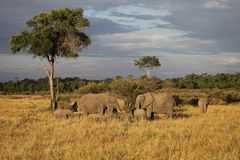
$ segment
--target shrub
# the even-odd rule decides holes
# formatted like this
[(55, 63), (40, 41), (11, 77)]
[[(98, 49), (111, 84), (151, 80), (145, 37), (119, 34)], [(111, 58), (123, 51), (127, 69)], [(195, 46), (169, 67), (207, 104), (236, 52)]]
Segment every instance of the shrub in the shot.
[(110, 84), (110, 86), (111, 92), (116, 95), (124, 99), (126, 106), (124, 107), (132, 105), (135, 103), (135, 99), (136, 97), (139, 93), (140, 92), (139, 87), (134, 79), (129, 79), (119, 78), (115, 80)]
[(176, 84), (171, 80), (165, 80), (163, 83), (163, 88), (176, 88)]
[(109, 84), (103, 81), (99, 83), (97, 83), (93, 82), (89, 83), (85, 86), (80, 88), (78, 91), (78, 93), (82, 94), (93, 93), (100, 93), (107, 92), (109, 89), (108, 84), (109, 86)]
[(154, 92), (159, 89), (161, 88), (161, 82), (158, 78), (152, 77), (153, 78), (148, 78), (144, 76), (145, 77), (141, 77), (138, 81), (137, 79), (137, 85), (138, 85), (140, 89), (140, 93), (153, 92)]

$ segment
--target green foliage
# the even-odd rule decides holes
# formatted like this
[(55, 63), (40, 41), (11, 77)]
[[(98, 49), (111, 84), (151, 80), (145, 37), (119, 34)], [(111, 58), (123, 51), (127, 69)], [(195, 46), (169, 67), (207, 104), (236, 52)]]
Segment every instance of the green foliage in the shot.
[(135, 97), (137, 96), (139, 92), (137, 83), (133, 80), (132, 79), (128, 79), (117, 77), (119, 78), (115, 80), (110, 84), (110, 88), (113, 93), (125, 99), (127, 105), (132, 104), (134, 104)]
[(160, 80), (154, 77), (152, 78), (142, 77), (139, 79), (135, 79), (131, 76), (128, 76), (126, 79), (122, 77), (118, 77), (110, 84), (110, 88), (113, 93), (125, 99), (127, 106), (131, 104), (132, 106), (135, 102), (135, 100), (138, 94), (140, 94), (148, 92), (153, 92), (160, 88), (159, 87)]
[(88, 20), (83, 17), (83, 10), (80, 8), (73, 9), (64, 8), (60, 9), (57, 9), (44, 13), (39, 14), (26, 22), (28, 28), (20, 33), (16, 35), (11, 37), (10, 42), (10, 46), (13, 53), (16, 53), (22, 50), (34, 55), (34, 57), (39, 56), (41, 57), (54, 59), (56, 56), (67, 57), (77, 57), (79, 52), (83, 47), (87, 47), (91, 42), (90, 37), (81, 31), (84, 27), (88, 27), (90, 25)]
[[(80, 78), (76, 77), (72, 78), (67, 78), (63, 79), (59, 78), (59, 92), (61, 93), (70, 92), (74, 92), (80, 88), (86, 85), (87, 81), (86, 83), (86, 80), (81, 80)], [(56, 78), (55, 81), (56, 83)]]
[(140, 67), (138, 68), (147, 72), (147, 77), (150, 78), (150, 71), (151, 69), (160, 67), (161, 65), (158, 58), (155, 56), (143, 56), (143, 57), (138, 59), (137, 61), (136, 59), (134, 65), (138, 67)]
[(168, 79), (164, 81), (163, 84), (163, 88), (175, 88), (176, 86), (176, 85), (173, 80), (170, 80)]
[(230, 88), (240, 89), (240, 73), (231, 74), (229, 73), (223, 74), (225, 73), (219, 73), (215, 75), (208, 74), (204, 73), (206, 74), (198, 75), (194, 74), (186, 75), (185, 78), (177, 78), (170, 80), (173, 82), (174, 82), (177, 88), (199, 89), (206, 88), (217, 88), (221, 89)]
[(80, 52), (82, 48), (87, 47), (91, 42), (90, 37), (81, 31), (84, 27), (90, 26), (88, 19), (84, 18), (83, 14), (83, 10), (80, 8), (73, 9), (65, 8), (57, 9), (45, 13), (41, 13), (26, 22), (28, 28), (16, 35), (11, 37), (10, 42), (10, 47), (13, 53), (21, 52), (21, 50), (33, 55), (35, 57), (46, 58), (49, 64), (49, 70), (45, 67), (47, 73), (49, 78), (49, 86), (51, 98), (51, 108), (55, 109), (57, 104), (56, 99), (53, 80), (54, 78), (54, 64), (56, 57), (67, 57), (65, 58), (74, 57), (72, 58), (78, 57)]
[(143, 76), (141, 78), (136, 81), (141, 91), (141, 93), (151, 92), (155, 92), (159, 89), (161, 89), (161, 85), (162, 81), (159, 79), (155, 77), (147, 78), (149, 77)]
[(108, 91), (109, 89), (109, 84), (103, 81), (104, 82), (97, 83), (93, 82), (89, 83), (78, 90), (78, 93), (82, 94), (93, 93), (103, 93)]
[[(150, 78), (150, 79), (145, 76), (143, 76), (138, 79), (134, 79), (132, 75), (125, 78), (121, 76), (117, 76), (115, 80), (110, 79), (100, 80), (91, 80), (81, 79), (77, 77), (71, 78), (64, 78), (66, 79), (59, 78), (59, 89), (60, 93), (65, 93), (74, 92), (80, 90), (89, 84), (96, 84), (85, 88), (93, 88), (84, 93), (95, 92), (100, 92), (109, 91), (113, 90), (116, 93), (124, 96), (136, 88), (142, 92), (156, 91), (162, 88), (197, 89), (205, 89), (209, 88), (210, 89), (214, 88), (223, 89), (240, 89), (240, 73), (234, 74), (223, 74), (209, 75), (205, 74), (201, 75), (189, 76), (189, 75), (184, 78), (179, 78), (167, 79), (162, 81), (155, 77)], [(3, 83), (0, 83), (0, 91), (7, 93), (22, 93), (31, 92), (31, 93), (43, 91), (48, 91), (49, 84), (48, 83), (49, 79), (47, 77), (36, 80), (28, 79), (12, 81), (7, 82)], [(56, 83), (56, 78), (54, 80)]]
[(155, 56), (145, 56), (137, 60), (135, 60), (135, 66), (137, 66), (141, 69), (148, 68), (152, 69), (155, 68), (162, 66), (161, 65), (158, 58)]
[[(25, 94), (30, 93), (32, 94), (36, 92), (36, 93), (43, 92), (48, 93), (49, 87), (48, 81), (49, 81), (48, 77), (44, 77), (46, 78), (37, 79), (39, 80), (28, 79), (13, 81), (6, 82), (4, 83), (0, 83), (1, 88), (0, 88), (2, 92), (8, 94), (12, 93), (14, 94), (18, 93)], [(75, 78), (64, 78), (66, 79), (59, 78), (59, 92), (61, 93), (65, 93), (74, 92), (85, 85), (90, 82), (89, 80), (81, 79), (77, 77), (73, 77)], [(53, 80), (56, 82), (56, 78)], [(56, 89), (56, 84), (55, 82), (55, 87)], [(97, 81), (96, 81), (97, 83), (99, 82)]]

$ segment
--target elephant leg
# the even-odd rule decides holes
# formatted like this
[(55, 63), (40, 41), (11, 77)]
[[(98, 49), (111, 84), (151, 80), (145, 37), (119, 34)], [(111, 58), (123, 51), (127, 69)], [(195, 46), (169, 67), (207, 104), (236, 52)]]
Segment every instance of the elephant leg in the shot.
[(147, 117), (147, 119), (151, 120), (154, 116), (153, 117), (153, 112), (146, 111)]
[(113, 107), (111, 106), (106, 109), (108, 109), (108, 113), (111, 114), (113, 113)]
[(172, 111), (167, 114), (169, 119), (170, 117), (172, 120), (173, 115)]
[(98, 108), (98, 112), (100, 115), (104, 115), (104, 107), (103, 106), (99, 106)]
[(205, 107), (206, 107), (204, 103), (202, 106), (202, 113), (205, 113)]
[(85, 106), (83, 106), (82, 111), (81, 109), (82, 114), (87, 116), (88, 115), (88, 111), (87, 111)]
[(84, 116), (85, 114), (87, 117), (88, 113), (89, 112), (84, 111), (82, 112)]
[(97, 113), (99, 113), (101, 117), (105, 118), (107, 116), (108, 112), (108, 108), (103, 105), (99, 107), (99, 112)]
[(205, 103), (204, 108), (204, 113), (208, 112), (207, 111), (207, 105)]
[(204, 113), (204, 106), (202, 105), (200, 105), (200, 112), (203, 113)]

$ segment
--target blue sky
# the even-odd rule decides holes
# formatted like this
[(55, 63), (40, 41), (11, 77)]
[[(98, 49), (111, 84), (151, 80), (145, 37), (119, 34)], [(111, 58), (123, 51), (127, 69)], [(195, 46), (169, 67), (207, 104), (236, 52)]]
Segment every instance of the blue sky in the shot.
[(92, 45), (81, 52), (79, 59), (57, 59), (56, 68), (56, 74), (62, 77), (70, 77), (77, 76), (82, 78), (99, 79), (121, 75), (125, 76), (130, 75), (139, 76), (143, 74), (140, 70), (133, 65), (135, 59), (145, 55), (153, 55), (158, 57), (162, 65), (159, 69), (154, 70), (153, 74), (162, 79), (182, 76), (192, 73), (216, 73), (221, 72), (232, 73), (240, 71), (240, 31), (240, 0), (201, 0), (197, 1), (189, 0), (171, 0), (167, 1), (159, 0), (153, 0), (149, 1), (145, 0), (122, 0), (118, 2), (110, 0), (34, 0), (14, 0), (8, 1), (4, 0), (0, 2), (0, 20), (1, 24), (0, 29), (0, 81), (4, 81), (16, 78), (37, 78), (47, 76), (42, 69), (40, 60), (37, 58), (33, 59), (28, 55), (20, 54), (14, 55), (10, 53), (8, 42), (10, 36), (20, 32), (25, 26), (25, 22), (35, 15), (55, 8), (64, 7), (68, 7), (73, 8), (79, 6), (84, 9), (84, 15), (91, 21), (91, 27), (84, 30), (91, 36), (92, 41)]

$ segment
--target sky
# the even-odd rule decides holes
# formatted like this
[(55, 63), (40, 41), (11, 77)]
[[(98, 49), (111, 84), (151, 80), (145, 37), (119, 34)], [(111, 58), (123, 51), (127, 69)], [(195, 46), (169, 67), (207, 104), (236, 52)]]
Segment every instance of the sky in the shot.
[(123, 0), (119, 1), (109, 0), (10, 0), (0, 0), (0, 81), (4, 81), (28, 78), (38, 78), (47, 76), (42, 67), (42, 62), (47, 64), (47, 62), (23, 53), (17, 54), (12, 54), (9, 48), (9, 38), (26, 28), (26, 21), (39, 13), (58, 8), (67, 7), (71, 8), (80, 7), (84, 9), (84, 16), (89, 19), (92, 26), (83, 30), (92, 38), (92, 44), (87, 48), (81, 51), (79, 58), (75, 59), (67, 59), (57, 58), (56, 65), (56, 76), (65, 77), (78, 77), (82, 78), (95, 79), (113, 78), (118, 75), (132, 75), (136, 77), (145, 74), (134, 65), (134, 60), (146, 55), (155, 56), (159, 58), (161, 64), (160, 68), (153, 70), (152, 74), (162, 79), (177, 77), (182, 77), (188, 74), (194, 73), (199, 74), (208, 73), (212, 74), (221, 73), (231, 73), (240, 72), (240, 0), (148, 0)]

